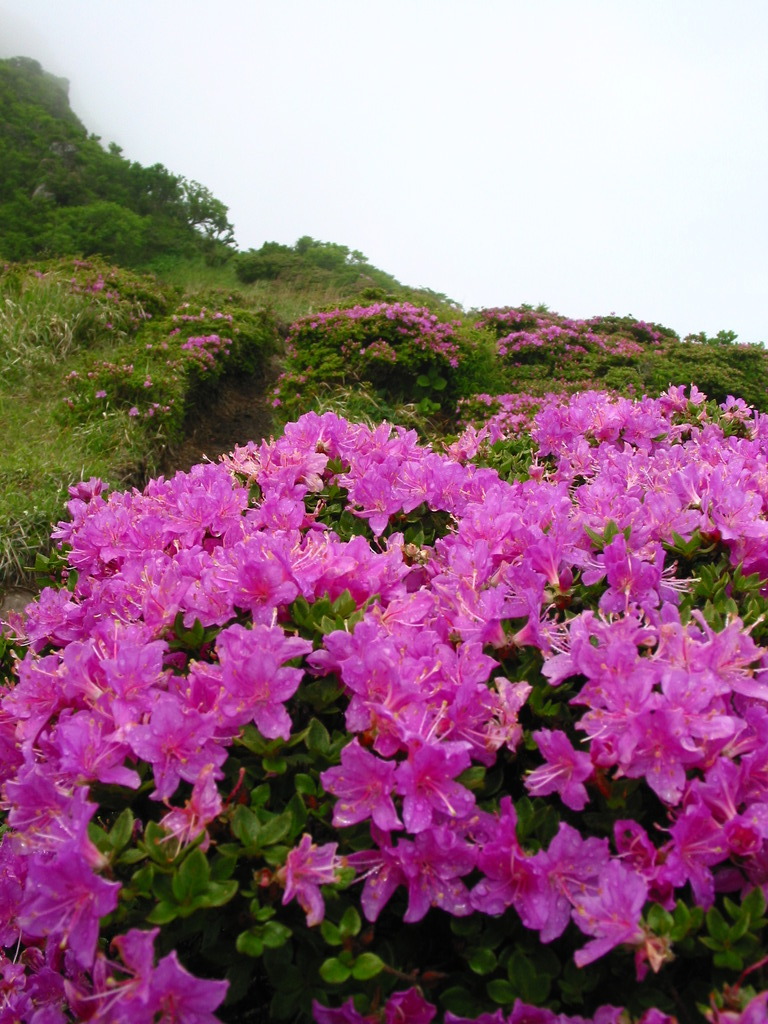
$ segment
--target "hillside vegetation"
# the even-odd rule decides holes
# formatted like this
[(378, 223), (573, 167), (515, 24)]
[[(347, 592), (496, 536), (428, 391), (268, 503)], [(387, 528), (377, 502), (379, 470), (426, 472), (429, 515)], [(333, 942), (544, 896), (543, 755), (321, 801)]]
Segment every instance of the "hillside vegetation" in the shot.
[(145, 266), (157, 258), (204, 256), (210, 263), (224, 260), (232, 253), (233, 237), (226, 206), (200, 184), (173, 173), (158, 163), (148, 168), (126, 159), (114, 142), (105, 149), (98, 138), (88, 133), (68, 104), (68, 83), (45, 72), (37, 61), (22, 57), (0, 61), (0, 220), (0, 257), (21, 261), (43, 254), (100, 254), (130, 267)]

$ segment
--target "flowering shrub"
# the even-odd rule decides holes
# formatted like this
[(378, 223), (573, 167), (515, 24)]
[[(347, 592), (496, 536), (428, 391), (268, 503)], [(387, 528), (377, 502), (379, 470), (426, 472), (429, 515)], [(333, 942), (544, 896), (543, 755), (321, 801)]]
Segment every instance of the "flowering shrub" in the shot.
[(468, 393), (463, 378), (473, 376), (467, 364), (482, 362), (484, 352), (481, 336), (455, 319), (445, 323), (426, 307), (418, 307), (409, 302), (377, 302), (370, 305), (320, 312), (294, 322), (286, 344), (287, 364), (275, 390), (275, 404), (287, 418), (307, 408), (319, 383), (369, 383), (391, 402), (417, 403), (424, 415), (452, 409), (458, 395)]
[(198, 398), (201, 388), (210, 388), (215, 380), (227, 372), (256, 373), (277, 344), (276, 327), (268, 315), (237, 308), (220, 310), (197, 305), (193, 309), (186, 301), (170, 315), (145, 326), (138, 337), (115, 346), (112, 359), (95, 359), (84, 353), (77, 367), (66, 374), (68, 392), (63, 402), (62, 417), (65, 422), (86, 422), (95, 415), (125, 415), (146, 425), (156, 446), (162, 434), (166, 442), (175, 440), (182, 430), (185, 414)]
[(269, 1020), (582, 1024), (753, 1023), (765, 1017), (768, 684), (766, 419), (738, 400), (710, 405), (696, 389), (673, 388), (656, 399), (629, 400), (594, 391), (541, 406), (531, 419), (531, 473), (510, 483), (471, 460), (488, 439), (466, 432), (450, 454), (439, 454), (402, 429), (360, 427), (329, 413), (304, 415), (276, 441), (238, 448), (224, 462), (151, 482), (143, 492), (105, 493), (97, 480), (78, 485), (55, 535), (61, 546), (61, 588), (47, 588), (3, 639), (7, 681), (0, 708), (5, 833), (0, 843), (4, 1012), (14, 1021), (241, 1021), (260, 1008)]
[(727, 341), (710, 343), (705, 335), (689, 335), (682, 343), (672, 330), (630, 317), (604, 316), (582, 320), (565, 317), (542, 308), (523, 307), (490, 308), (481, 312), (475, 326), (492, 331), (497, 340), (499, 390), (527, 392), (541, 396), (551, 391), (568, 394), (593, 388), (637, 395), (657, 393), (671, 385), (688, 385), (693, 381), (714, 400), (724, 402), (729, 394), (738, 394), (762, 411), (768, 410), (768, 356), (763, 345), (735, 345), (733, 332), (719, 332)]

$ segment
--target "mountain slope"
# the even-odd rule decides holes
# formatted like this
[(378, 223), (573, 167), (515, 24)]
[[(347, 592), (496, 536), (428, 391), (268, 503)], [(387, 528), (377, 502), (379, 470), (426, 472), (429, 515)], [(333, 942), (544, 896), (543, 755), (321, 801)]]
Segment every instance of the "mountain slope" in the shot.
[(233, 241), (232, 227), (227, 218), (227, 208), (202, 185), (172, 173), (159, 163), (148, 168), (124, 158), (115, 143), (105, 150), (97, 137), (90, 135), (69, 106), (67, 81), (45, 72), (38, 62), (24, 56), (0, 61), (0, 257), (21, 261), (43, 254), (101, 254), (129, 266), (143, 266), (159, 255), (193, 256), (202, 253), (215, 262), (229, 255)]

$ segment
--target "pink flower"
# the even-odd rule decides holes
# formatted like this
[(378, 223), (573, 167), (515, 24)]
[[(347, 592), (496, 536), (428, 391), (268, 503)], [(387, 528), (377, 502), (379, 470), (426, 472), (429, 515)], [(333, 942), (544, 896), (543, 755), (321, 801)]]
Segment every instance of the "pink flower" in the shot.
[(71, 950), (78, 964), (87, 969), (93, 964), (99, 932), (99, 920), (116, 908), (120, 883), (108, 881), (96, 875), (83, 856), (70, 846), (52, 858), (34, 857), (30, 864), (18, 920), (24, 934), (32, 938), (47, 937), (52, 948), (65, 946)]
[(336, 855), (337, 843), (330, 843), (318, 846), (312, 842), (312, 837), (305, 833), (297, 847), (289, 851), (285, 865), (279, 869), (276, 875), (278, 881), (284, 886), (283, 906), (295, 898), (307, 915), (307, 925), (311, 927), (321, 922), (324, 917), (325, 907), (320, 888), (322, 884), (333, 884), (339, 880), (339, 873), (344, 863), (343, 859)]
[(524, 781), (528, 792), (535, 796), (543, 796), (557, 791), (566, 806), (577, 811), (582, 810), (588, 801), (588, 795), (583, 782), (592, 776), (593, 768), (589, 753), (575, 751), (565, 733), (560, 730), (549, 730), (544, 729), (532, 732), (540, 752), (548, 763), (530, 773)]
[(454, 779), (470, 764), (467, 743), (449, 741), (424, 743), (411, 750), (407, 760), (400, 763), (397, 768), (397, 792), (403, 796), (403, 820), (407, 829), (415, 833), (422, 832), (431, 827), (436, 815), (463, 818), (473, 810), (475, 803), (474, 794)]
[(321, 774), (320, 779), (325, 789), (337, 797), (333, 815), (333, 825), (345, 827), (371, 818), (376, 826), (384, 830), (399, 829), (403, 827), (397, 815), (391, 796), (395, 786), (395, 765), (379, 758), (363, 749), (356, 738), (341, 751), (341, 766), (331, 768)]
[(159, 961), (151, 976), (149, 996), (147, 1002), (154, 1019), (183, 1024), (218, 1024), (219, 1018), (212, 1013), (224, 1000), (229, 984), (226, 980), (211, 980), (197, 978), (187, 972), (179, 963), (175, 952), (171, 952)]
[(582, 967), (602, 956), (617, 945), (624, 943), (636, 944), (644, 942), (644, 934), (640, 926), (641, 914), (648, 895), (647, 883), (642, 877), (616, 860), (611, 860), (601, 872), (597, 884), (596, 891), (575, 895), (574, 900), (573, 920), (584, 933), (596, 936), (573, 956), (578, 967)]
[[(223, 804), (216, 785), (214, 765), (207, 765), (195, 781), (191, 796), (185, 803), (184, 808), (173, 808), (161, 819), (160, 824), (176, 838), (180, 847), (190, 843), (205, 831), (206, 826), (221, 813)], [(199, 846), (204, 850), (208, 847), (210, 840), (207, 835)]]
[(202, 771), (209, 765), (220, 766), (226, 759), (228, 752), (214, 740), (215, 723), (213, 718), (204, 716), (194, 708), (185, 706), (180, 699), (169, 692), (158, 697), (147, 724), (137, 725), (128, 731), (128, 743), (137, 756), (150, 763), (153, 768), (156, 788), (152, 795), (154, 799), (163, 800), (172, 795), (181, 779), (194, 783)]

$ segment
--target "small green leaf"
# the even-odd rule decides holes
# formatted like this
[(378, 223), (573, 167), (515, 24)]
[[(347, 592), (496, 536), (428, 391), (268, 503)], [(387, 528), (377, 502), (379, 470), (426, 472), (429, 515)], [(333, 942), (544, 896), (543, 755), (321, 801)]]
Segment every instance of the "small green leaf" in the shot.
[(358, 935), (362, 926), (362, 922), (360, 916), (355, 907), (350, 905), (344, 913), (339, 924), (339, 933), (344, 938), (352, 937)]
[(347, 980), (352, 974), (351, 968), (344, 964), (336, 957), (325, 960), (319, 968), (319, 974), (324, 981), (330, 984), (341, 984)]
[(321, 923), (320, 928), (323, 938), (328, 945), (335, 946), (340, 946), (344, 942), (339, 928), (326, 918)]
[(505, 979), (494, 979), (487, 983), (486, 989), (488, 996), (496, 1003), (502, 1005), (507, 1005), (512, 1003), (516, 996), (515, 991), (510, 983)]
[(384, 969), (384, 963), (379, 956), (370, 952), (365, 952), (356, 959), (352, 967), (352, 975), (356, 980), (363, 981), (368, 980), (378, 975)]
[(476, 1015), (477, 1009), (477, 1001), (476, 997), (466, 989), (460, 986), (454, 986), (445, 990), (440, 996), (440, 1001), (444, 1007), (455, 1015), (462, 1016)]
[(729, 930), (729, 926), (717, 908), (713, 907), (706, 913), (706, 921), (708, 932), (713, 939), (721, 943), (727, 941)]
[(473, 950), (467, 962), (471, 970), (477, 974), (482, 975), (489, 974), (497, 967), (497, 958), (493, 951), (486, 948), (483, 947)]
[(175, 919), (179, 913), (179, 909), (178, 905), (164, 901), (160, 901), (155, 906), (152, 911), (148, 914), (146, 919), (148, 923), (162, 925), (169, 923)]
[(762, 889), (758, 886), (745, 896), (741, 903), (741, 908), (743, 912), (747, 913), (752, 921), (755, 921), (765, 913), (766, 907), (766, 901)]
[(261, 848), (274, 845), (287, 837), (290, 833), (293, 822), (292, 815), (286, 811), (279, 815), (274, 816), (260, 827), (257, 833), (256, 845)]
[(294, 779), (294, 786), (297, 792), (305, 796), (313, 796), (317, 795), (317, 785), (314, 779), (309, 775), (302, 773), (297, 773)]
[(245, 955), (253, 957), (260, 957), (264, 950), (264, 944), (260, 929), (250, 929), (237, 935), (236, 944), (237, 951)]
[(715, 953), (713, 957), (713, 963), (718, 967), (730, 969), (736, 971), (742, 971), (744, 967), (744, 962), (741, 956), (733, 950), (727, 949)]
[(125, 808), (115, 821), (110, 831), (109, 836), (112, 847), (116, 851), (121, 851), (129, 841), (132, 834), (134, 823), (134, 817), (129, 807)]
[(674, 922), (672, 915), (659, 904), (653, 904), (649, 910), (647, 916), (647, 923), (649, 928), (657, 935), (665, 935), (669, 933), (673, 926)]
[(210, 877), (210, 868), (206, 856), (197, 846), (189, 853), (173, 876), (172, 881), (172, 889), (175, 899), (180, 903), (184, 903), (205, 892), (208, 888)]
[(291, 936), (292, 932), (290, 928), (277, 921), (269, 921), (263, 927), (263, 940), (264, 944), (267, 948), (276, 949), (284, 945)]
[(745, 914), (730, 927), (728, 934), (728, 940), (731, 944), (735, 943), (746, 934), (750, 926), (750, 916)]
[(470, 790), (475, 791), (482, 789), (485, 781), (486, 773), (486, 767), (479, 765), (466, 768), (458, 777), (456, 781)]

